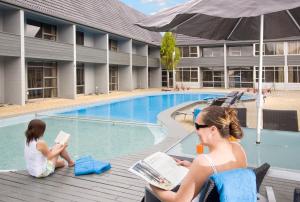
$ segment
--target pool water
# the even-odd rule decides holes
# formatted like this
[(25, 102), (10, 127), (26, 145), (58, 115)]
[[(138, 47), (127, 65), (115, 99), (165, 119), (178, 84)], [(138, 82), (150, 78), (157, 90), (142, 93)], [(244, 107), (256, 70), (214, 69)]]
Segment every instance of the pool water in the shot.
[[(242, 139), (241, 143), (245, 150), (247, 155), (249, 165), (257, 167), (266, 162), (268, 162), (272, 167), (288, 169), (295, 170), (300, 170), (300, 163), (298, 155), (300, 152), (299, 141), (300, 143), (300, 132), (277, 131), (275, 130), (262, 130), (261, 137), (261, 144), (256, 144), (256, 129), (243, 128), (245, 134), (243, 139)], [(169, 154), (178, 156), (195, 157), (196, 155), (196, 146), (199, 142), (199, 139), (195, 132), (185, 138), (178, 144), (170, 149), (168, 152)], [(206, 147), (204, 153), (208, 152)]]
[[(160, 127), (155, 126), (137, 125), (133, 125), (105, 123), (97, 121), (77, 120), (72, 120), (52, 118), (48, 118), (43, 120), (45, 121), (47, 126), (44, 138), (49, 144), (54, 143), (54, 140), (60, 130), (72, 134), (67, 148), (74, 159), (84, 155), (92, 155), (95, 159), (104, 160), (111, 159), (118, 156), (137, 152), (153, 145), (163, 139), (165, 135)], [(24, 153), (23, 155), (25, 140), (24, 130), (25, 132), (28, 123), (22, 123), (3, 127), (0, 127), (0, 137), (1, 141), (0, 154), (0, 170), (15, 169), (25, 169)]]
[(224, 94), (199, 94), (192, 93), (188, 94), (167, 94), (161, 95), (147, 96), (126, 100), (86, 108), (64, 112), (59, 114), (60, 115), (76, 117), (84, 117), (106, 119), (138, 122), (157, 123), (157, 116), (160, 112), (165, 110), (169, 108), (185, 102), (202, 100), (205, 98), (209, 97), (213, 98), (222, 96)]

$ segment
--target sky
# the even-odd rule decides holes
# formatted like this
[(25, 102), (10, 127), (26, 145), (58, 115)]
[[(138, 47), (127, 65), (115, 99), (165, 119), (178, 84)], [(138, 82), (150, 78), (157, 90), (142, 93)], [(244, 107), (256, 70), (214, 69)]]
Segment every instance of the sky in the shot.
[(129, 6), (147, 15), (151, 15), (156, 13), (157, 12), (176, 5), (182, 3), (187, 2), (187, 0), (120, 0)]

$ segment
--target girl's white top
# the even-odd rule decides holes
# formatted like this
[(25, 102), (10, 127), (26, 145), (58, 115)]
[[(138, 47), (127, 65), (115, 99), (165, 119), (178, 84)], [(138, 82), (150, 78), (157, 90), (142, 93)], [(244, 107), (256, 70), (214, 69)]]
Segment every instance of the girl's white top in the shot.
[(47, 165), (47, 159), (36, 147), (37, 142), (36, 140), (32, 140), (29, 144), (29, 145), (25, 142), (24, 154), (25, 158), (27, 171), (28, 171), (30, 175), (37, 177), (41, 175), (46, 169)]

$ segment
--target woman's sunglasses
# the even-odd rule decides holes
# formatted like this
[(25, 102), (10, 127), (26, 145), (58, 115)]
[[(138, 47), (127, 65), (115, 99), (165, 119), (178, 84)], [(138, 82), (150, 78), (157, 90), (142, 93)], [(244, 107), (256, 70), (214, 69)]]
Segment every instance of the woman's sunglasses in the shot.
[(199, 130), (201, 128), (205, 128), (210, 127), (208, 125), (204, 124), (199, 124), (195, 122), (195, 126), (196, 130)]

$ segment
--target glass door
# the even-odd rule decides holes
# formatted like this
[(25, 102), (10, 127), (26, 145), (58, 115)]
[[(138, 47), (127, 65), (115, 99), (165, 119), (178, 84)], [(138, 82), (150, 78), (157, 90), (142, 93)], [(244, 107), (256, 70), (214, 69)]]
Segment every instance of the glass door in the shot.
[(32, 99), (43, 98), (43, 67), (41, 64), (37, 63), (37, 64), (30, 66), (28, 66), (27, 75), (28, 73), (28, 99)]
[(85, 86), (84, 71), (84, 65), (83, 63), (79, 63), (77, 64), (76, 73), (76, 77), (77, 81), (76, 79), (77, 87), (77, 94), (84, 94), (85, 92)]
[(57, 63), (53, 62), (28, 62), (27, 69), (27, 77), (28, 99), (48, 98), (57, 97)]
[(109, 91), (117, 91), (118, 89), (118, 67), (116, 66), (110, 66), (109, 71)]

